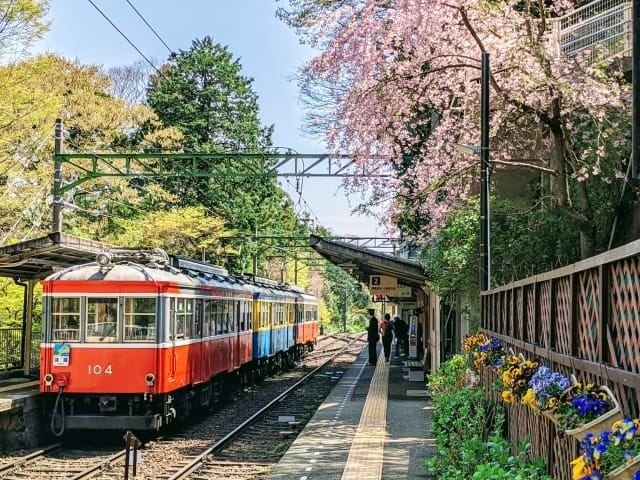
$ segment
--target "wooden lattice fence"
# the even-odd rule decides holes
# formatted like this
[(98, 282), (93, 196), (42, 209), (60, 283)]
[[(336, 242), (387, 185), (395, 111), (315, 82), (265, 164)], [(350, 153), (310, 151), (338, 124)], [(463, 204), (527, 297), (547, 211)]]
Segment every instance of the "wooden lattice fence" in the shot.
[[(573, 374), (581, 381), (607, 385), (617, 397), (625, 416), (638, 417), (640, 413), (639, 397), (640, 391), (640, 240), (566, 267), (528, 278), (482, 293), (482, 326), (485, 333), (501, 341), (505, 347), (532, 359), (537, 358), (552, 369), (568, 376)], [(571, 479), (570, 461), (579, 454), (575, 439), (559, 437), (553, 424), (524, 405), (513, 405), (508, 410), (510, 440), (515, 444), (526, 437), (531, 439), (534, 454), (545, 459), (549, 468), (549, 473), (557, 479)], [(484, 383), (486, 389), (491, 389), (491, 380), (485, 376)]]

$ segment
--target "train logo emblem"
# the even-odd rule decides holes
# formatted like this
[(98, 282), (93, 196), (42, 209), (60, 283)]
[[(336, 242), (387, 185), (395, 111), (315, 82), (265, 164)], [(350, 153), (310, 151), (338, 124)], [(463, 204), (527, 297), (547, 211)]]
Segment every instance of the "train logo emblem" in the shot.
[(54, 347), (53, 366), (69, 366), (70, 354), (70, 344), (66, 343), (62, 343), (60, 344), (55, 344)]

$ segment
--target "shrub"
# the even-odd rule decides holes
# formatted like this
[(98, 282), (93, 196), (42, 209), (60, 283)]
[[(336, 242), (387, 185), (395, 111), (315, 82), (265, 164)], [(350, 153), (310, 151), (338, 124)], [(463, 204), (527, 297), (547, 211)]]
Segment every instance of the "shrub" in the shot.
[[(427, 461), (429, 470), (435, 474), (445, 474), (451, 464), (456, 465), (463, 462), (463, 453), (468, 436), (468, 432), (475, 432), (477, 437), (481, 441), (486, 441), (492, 433), (502, 427), (504, 416), (501, 403), (494, 400), (484, 398), (483, 392), (479, 389), (466, 386), (469, 372), (466, 356), (457, 355), (448, 361), (444, 362), (438, 370), (428, 377), (433, 404), (432, 427), (437, 445), (437, 456)], [(470, 478), (465, 476), (457, 478)]]
[(467, 386), (470, 369), (467, 356), (457, 355), (446, 362), (436, 371), (428, 377), (433, 404), (432, 427), (437, 446), (436, 456), (425, 461), (424, 466), (439, 479), (448, 480), (471, 479), (475, 480), (494, 479), (523, 480), (527, 479), (552, 480), (545, 474), (542, 460), (529, 461), (529, 443), (522, 443), (514, 456), (511, 452), (509, 444), (501, 435), (505, 417), (502, 402), (485, 398), (482, 390)]

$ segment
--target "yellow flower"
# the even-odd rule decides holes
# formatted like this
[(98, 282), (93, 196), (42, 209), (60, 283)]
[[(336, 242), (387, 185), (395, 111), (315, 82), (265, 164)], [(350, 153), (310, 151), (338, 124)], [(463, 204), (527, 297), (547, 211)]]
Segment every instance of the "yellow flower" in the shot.
[(514, 403), (516, 399), (512, 392), (507, 390), (506, 390), (502, 392), (502, 399), (507, 403)]
[(571, 462), (572, 468), (572, 480), (578, 480), (592, 473), (593, 473), (593, 469), (585, 465), (584, 460), (582, 454)]
[(537, 401), (536, 403), (535, 395), (532, 388), (529, 388), (524, 396), (523, 395), (522, 402), (534, 410), (538, 408)]

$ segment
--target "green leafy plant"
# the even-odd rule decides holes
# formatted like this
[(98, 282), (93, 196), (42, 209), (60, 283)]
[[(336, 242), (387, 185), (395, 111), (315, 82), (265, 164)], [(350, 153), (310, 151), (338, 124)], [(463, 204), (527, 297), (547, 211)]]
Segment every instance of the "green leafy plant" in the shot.
[[(430, 390), (434, 407), (432, 422), (432, 428), (437, 442), (437, 456), (426, 461), (426, 467), (433, 473), (437, 475), (445, 475), (452, 465), (459, 465), (464, 461), (466, 437), (460, 435), (460, 431), (469, 431), (476, 432), (480, 441), (486, 441), (492, 434), (501, 429), (504, 421), (504, 415), (501, 404), (494, 400), (485, 398), (481, 390), (465, 386), (469, 372), (468, 365), (463, 357), (459, 355), (443, 363), (441, 367), (428, 377)], [(469, 478), (464, 476), (457, 478)]]
[[(528, 479), (551, 480), (546, 474), (543, 460), (530, 460), (530, 446), (528, 442), (521, 443), (515, 455), (511, 452), (510, 443), (501, 436), (505, 420), (503, 402), (486, 398), (482, 390), (466, 386), (466, 380), (469, 374), (470, 366), (466, 355), (455, 355), (429, 376), (429, 386), (433, 401), (432, 427), (437, 446), (435, 456), (425, 460), (424, 467), (433, 475), (440, 479), (450, 480), (467, 479), (496, 479), (523, 480)], [(471, 439), (459, 432), (475, 432)]]

